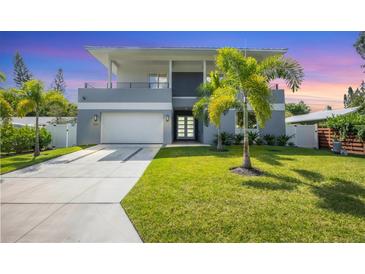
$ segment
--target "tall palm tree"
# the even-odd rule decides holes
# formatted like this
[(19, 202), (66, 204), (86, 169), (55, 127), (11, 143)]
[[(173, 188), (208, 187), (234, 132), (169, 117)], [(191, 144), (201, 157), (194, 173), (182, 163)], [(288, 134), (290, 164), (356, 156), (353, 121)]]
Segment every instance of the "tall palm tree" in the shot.
[(42, 82), (38, 80), (31, 80), (24, 83), (22, 90), (21, 98), (18, 103), (17, 108), (18, 115), (22, 117), (29, 113), (34, 112), (36, 116), (35, 135), (35, 145), (34, 156), (36, 157), (40, 155), (39, 140), (39, 115), (41, 111), (45, 106), (56, 105), (64, 105), (64, 97), (59, 93), (55, 92), (47, 94), (44, 90), (44, 87)]
[(252, 168), (249, 151), (248, 128), (248, 102), (256, 115), (260, 127), (263, 127), (265, 123), (271, 116), (270, 100), (271, 94), (269, 85), (270, 81), (279, 78), (284, 80), (289, 88), (294, 92), (298, 90), (303, 80), (304, 76), (303, 69), (295, 60), (279, 56), (268, 57), (259, 63), (254, 57), (245, 57), (239, 49), (229, 48), (218, 49), (217, 62), (217, 67), (224, 76), (227, 90), (220, 93), (224, 96), (218, 96), (212, 99), (212, 103), (217, 105), (216, 109), (212, 109), (212, 117), (214, 113), (219, 114), (219, 109), (225, 107), (233, 102), (237, 109), (243, 111), (244, 131), (243, 154), (243, 160), (242, 167), (248, 169)]
[[(198, 88), (199, 100), (194, 104), (193, 109), (193, 113), (194, 117), (200, 120), (207, 126), (208, 126), (210, 119), (208, 111), (211, 101), (214, 95), (219, 89), (223, 87), (223, 82), (221, 81), (219, 73), (216, 71), (212, 71), (210, 74), (210, 81), (203, 84)], [(223, 150), (222, 138), (221, 133), (221, 115), (219, 115), (219, 118), (212, 121), (217, 128), (217, 150), (219, 151)]]

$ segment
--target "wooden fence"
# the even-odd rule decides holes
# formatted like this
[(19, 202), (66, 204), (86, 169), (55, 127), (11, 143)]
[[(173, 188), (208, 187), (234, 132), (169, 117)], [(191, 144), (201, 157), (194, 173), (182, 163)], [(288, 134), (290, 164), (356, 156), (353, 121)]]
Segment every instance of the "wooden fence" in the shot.
[[(342, 142), (342, 148), (344, 149), (349, 153), (356, 154), (365, 155), (365, 142), (358, 141), (354, 136), (350, 136), (343, 141)], [(332, 149), (333, 145), (333, 140), (334, 132), (332, 129), (328, 128), (318, 128), (318, 136), (319, 148), (323, 148)]]

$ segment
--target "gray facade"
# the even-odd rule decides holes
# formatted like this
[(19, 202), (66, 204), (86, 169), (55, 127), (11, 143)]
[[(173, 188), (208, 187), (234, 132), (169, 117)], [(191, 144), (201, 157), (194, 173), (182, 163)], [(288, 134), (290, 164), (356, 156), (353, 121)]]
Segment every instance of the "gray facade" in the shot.
[[(203, 143), (212, 144), (218, 130), (212, 125), (205, 126), (201, 121), (195, 120), (192, 115), (192, 107), (198, 99), (197, 87), (208, 80), (209, 73), (215, 70), (215, 62), (218, 48), (148, 48), (108, 47), (88, 47), (86, 48), (107, 70), (107, 83), (86, 83), (85, 88), (78, 89), (78, 121), (77, 140), (78, 144), (97, 144), (103, 142), (134, 142), (163, 143), (168, 144), (178, 140), (196, 140)], [(285, 134), (284, 90), (274, 90), (271, 100), (272, 106), (272, 115), (265, 127), (258, 130), (262, 134), (271, 134), (278, 135)], [(245, 49), (245, 54), (260, 61), (269, 56), (285, 54), (286, 49)], [(236, 112), (232, 109), (222, 116), (221, 130), (233, 134), (238, 133), (240, 129), (236, 127)], [(101, 86), (105, 88), (97, 88)]]
[[(129, 109), (112, 109), (108, 108), (88, 109), (79, 109), (78, 114), (77, 144), (97, 144), (101, 142), (101, 125), (103, 118), (103, 113), (112, 112), (123, 112), (132, 114), (143, 112), (147, 113), (152, 112), (156, 112), (160, 113), (165, 117), (170, 117), (169, 121), (163, 120), (163, 142), (166, 144), (173, 143), (175, 136), (175, 111), (191, 111), (194, 104), (198, 99), (196, 96), (182, 96), (185, 95), (192, 95), (190, 91), (186, 94), (180, 92), (181, 96), (173, 97), (171, 89), (79, 89), (78, 97), (79, 105), (83, 103), (96, 103), (100, 104), (105, 103), (121, 103), (133, 106)], [(284, 90), (273, 90), (273, 95), (271, 100), (273, 109), (271, 117), (266, 123), (264, 128), (259, 129), (260, 135), (271, 134), (276, 136), (285, 134), (285, 112), (283, 108), (285, 101)], [(202, 143), (212, 144), (217, 133), (217, 129), (212, 125), (205, 126), (201, 121), (196, 121), (197, 125), (197, 133), (196, 140)], [(236, 110), (229, 110), (222, 118), (221, 132), (236, 134)], [(171, 104), (171, 109), (148, 109), (149, 103), (156, 104)], [(141, 104), (138, 109), (133, 109), (134, 104)], [(146, 109), (140, 109), (144, 104), (146, 104)], [(97, 116), (97, 121), (94, 120)]]

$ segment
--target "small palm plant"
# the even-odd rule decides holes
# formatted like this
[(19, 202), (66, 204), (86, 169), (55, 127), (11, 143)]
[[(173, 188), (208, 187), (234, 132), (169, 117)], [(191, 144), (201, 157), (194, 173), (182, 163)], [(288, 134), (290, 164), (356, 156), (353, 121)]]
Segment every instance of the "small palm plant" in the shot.
[[(271, 116), (271, 110), (270, 103), (271, 91), (269, 85), (270, 81), (279, 78), (283, 79), (293, 92), (298, 90), (303, 80), (304, 76), (302, 67), (294, 60), (280, 56), (274, 56), (266, 58), (260, 64), (254, 57), (245, 57), (239, 49), (229, 48), (218, 49), (217, 62), (217, 66), (219, 70), (223, 75), (225, 83), (225, 92), (222, 92), (213, 98), (211, 104), (224, 105), (235, 105), (238, 111), (243, 111), (244, 131), (243, 154), (243, 160), (242, 167), (248, 169), (252, 168), (249, 151), (248, 124), (248, 103), (251, 106), (256, 116), (259, 126), (263, 127), (265, 123)], [(210, 116), (220, 115), (221, 109), (220, 107), (210, 109), (214, 112)]]
[(202, 121), (207, 127), (210, 121), (217, 127), (217, 150), (222, 152), (223, 148), (221, 129), (221, 114), (229, 109), (223, 109), (223, 111), (211, 120), (209, 108), (215, 108), (211, 104), (213, 98), (222, 92), (222, 88), (224, 87), (224, 83), (221, 81), (219, 73), (216, 71), (212, 71), (210, 74), (210, 81), (201, 85), (198, 89), (198, 91), (200, 98), (193, 106), (193, 113), (194, 117)]
[(36, 117), (35, 134), (35, 142), (34, 157), (40, 156), (39, 137), (39, 115), (42, 109), (47, 106), (56, 105), (60, 105), (64, 107), (65, 99), (61, 93), (56, 92), (46, 93), (42, 82), (38, 80), (31, 80), (24, 83), (22, 90), (22, 94), (20, 95), (20, 99), (17, 106), (17, 110), (18, 114), (22, 117), (29, 113), (34, 112)]

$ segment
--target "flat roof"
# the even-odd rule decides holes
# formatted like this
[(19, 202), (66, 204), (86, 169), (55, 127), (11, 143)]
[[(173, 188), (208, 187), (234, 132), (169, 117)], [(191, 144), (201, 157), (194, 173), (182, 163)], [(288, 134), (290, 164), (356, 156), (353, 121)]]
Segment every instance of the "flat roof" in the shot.
[[(84, 47), (89, 53), (107, 68), (109, 65), (110, 58), (114, 63), (117, 66), (124, 62), (133, 61), (167, 61), (172, 59), (174, 61), (214, 61), (215, 59), (216, 53), (219, 47), (146, 47), (120, 46), (93, 46), (89, 45)], [(242, 51), (246, 51), (248, 56), (252, 56), (259, 60), (274, 55), (282, 55), (287, 52), (287, 48), (237, 48)], [(113, 67), (113, 73), (116, 73), (117, 68)]]
[[(215, 47), (197, 46), (191, 47), (192, 46), (169, 47), (149, 47), (127, 46), (94, 46), (88, 45), (84, 47), (88, 50), (96, 50), (109, 49), (113, 49), (118, 50), (116, 49), (137, 50), (188, 50), (210, 50), (215, 51), (224, 47)], [(275, 52), (286, 53), (288, 49), (286, 48), (246, 48), (238, 47), (240, 48), (234, 47), (236, 48), (243, 51), (245, 50), (250, 51), (266, 51)]]
[(307, 114), (288, 117), (285, 119), (285, 123), (293, 123), (310, 122), (326, 120), (326, 119), (331, 117), (334, 116), (344, 115), (357, 111), (359, 107), (355, 107), (351, 108), (333, 110), (328, 110), (309, 113)]

